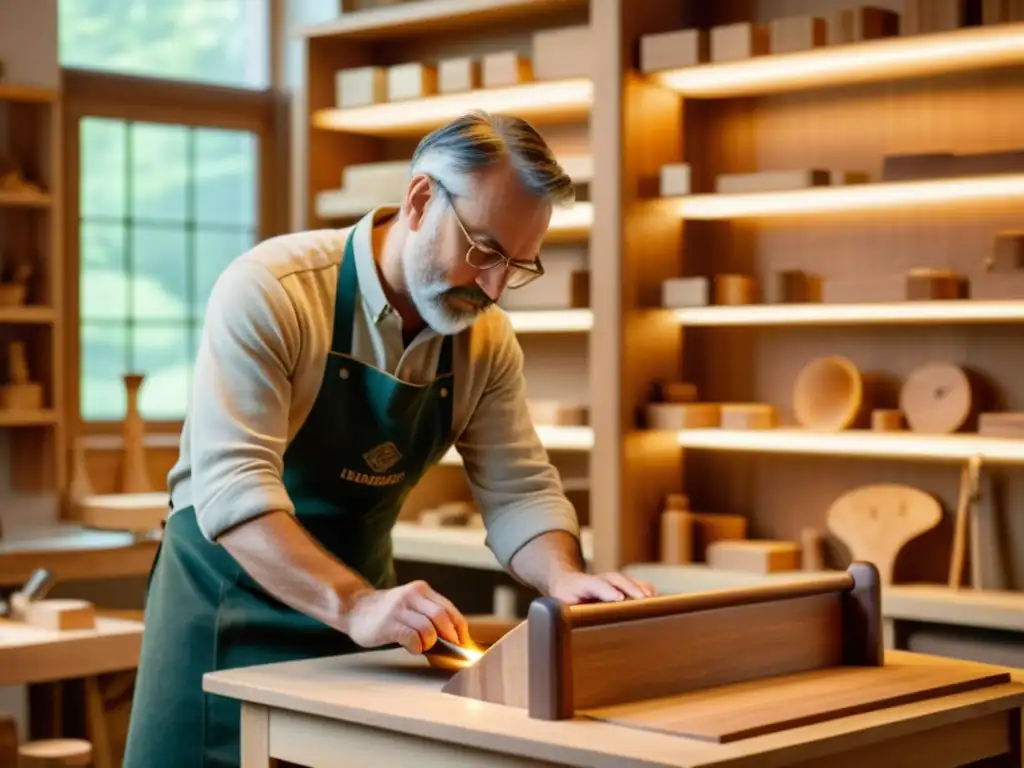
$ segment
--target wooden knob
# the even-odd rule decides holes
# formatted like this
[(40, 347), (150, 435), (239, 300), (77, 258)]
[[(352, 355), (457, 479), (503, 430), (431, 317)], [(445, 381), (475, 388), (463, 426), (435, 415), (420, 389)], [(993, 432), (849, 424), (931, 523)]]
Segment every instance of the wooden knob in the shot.
[(92, 744), (88, 741), (77, 739), (49, 739), (26, 742), (19, 747), (18, 753), (19, 759), (18, 768), (63, 768), (67, 766), (89, 766), (92, 762)]
[(863, 398), (863, 381), (860, 373), (854, 364), (846, 358), (835, 356), (814, 359), (802, 369), (797, 378), (794, 389), (794, 411), (797, 421), (805, 428), (818, 431), (838, 431), (848, 428), (854, 421), (861, 410)]

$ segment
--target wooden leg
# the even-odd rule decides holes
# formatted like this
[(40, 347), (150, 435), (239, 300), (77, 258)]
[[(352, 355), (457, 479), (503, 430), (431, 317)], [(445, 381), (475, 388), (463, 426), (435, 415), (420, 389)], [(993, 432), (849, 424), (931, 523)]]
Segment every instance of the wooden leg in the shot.
[(265, 706), (242, 702), (240, 736), (241, 768), (278, 768), (278, 762), (270, 757), (269, 750), (269, 711)]
[(84, 684), (85, 688), (86, 722), (87, 731), (93, 748), (93, 767), (98, 768), (116, 768), (112, 753), (105, 706), (99, 680), (96, 676), (85, 678)]

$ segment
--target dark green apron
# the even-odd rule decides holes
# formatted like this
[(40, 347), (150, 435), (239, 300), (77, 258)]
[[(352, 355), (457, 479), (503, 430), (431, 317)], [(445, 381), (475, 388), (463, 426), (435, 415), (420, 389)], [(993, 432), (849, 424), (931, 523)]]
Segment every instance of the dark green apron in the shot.
[[(183, 508), (169, 517), (151, 575), (145, 615), (145, 629), (123, 768), (225, 768), (239, 765), (239, 701), (203, 694), (201, 677), (208, 671), (362, 651), (345, 635), (280, 603), (256, 584), (222, 547), (208, 542), (199, 530), (193, 508)], [(404, 382), (351, 357), (353, 320), (359, 300), (355, 255), (350, 234), (339, 273), (332, 342), (319, 392), (310, 414), (284, 454), (283, 480), (301, 524), (330, 552), (378, 588), (394, 586), (391, 532), (404, 500), (424, 472), (450, 449), (453, 393), (452, 337), (444, 338), (435, 380), (423, 385)]]

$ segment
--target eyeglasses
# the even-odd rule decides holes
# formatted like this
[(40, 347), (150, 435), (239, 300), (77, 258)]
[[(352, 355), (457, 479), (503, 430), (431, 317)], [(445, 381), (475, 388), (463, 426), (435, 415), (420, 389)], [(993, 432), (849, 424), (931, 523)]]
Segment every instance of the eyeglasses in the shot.
[(477, 243), (469, 233), (452, 203), (453, 195), (435, 179), (437, 186), (444, 192), (455, 219), (469, 244), (465, 259), (468, 264), (478, 270), (489, 270), (503, 265), (506, 273), (506, 287), (510, 289), (521, 288), (545, 274), (539, 255), (532, 261), (527, 261), (510, 259), (498, 250)]

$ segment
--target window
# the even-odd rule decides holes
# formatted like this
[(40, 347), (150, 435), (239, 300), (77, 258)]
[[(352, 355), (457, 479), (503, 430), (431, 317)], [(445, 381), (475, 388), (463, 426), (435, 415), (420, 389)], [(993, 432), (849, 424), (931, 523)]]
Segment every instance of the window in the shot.
[(145, 76), (246, 88), (266, 88), (269, 84), (268, 5), (271, 0), (59, 0), (59, 49), (62, 66), (128, 75)]
[(116, 420), (123, 415), (125, 404), (122, 377), (126, 371), (140, 371), (146, 376), (138, 405), (146, 419), (173, 420), (184, 417), (204, 311), (213, 284), (225, 265), (256, 243), (258, 142), (253, 132), (86, 117), (80, 121), (79, 279), (81, 415), (84, 420)]

